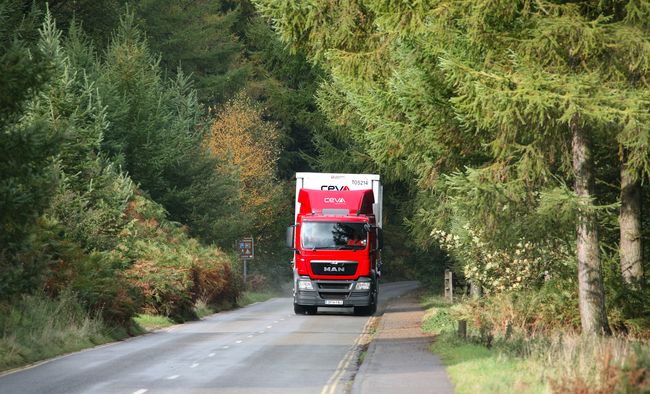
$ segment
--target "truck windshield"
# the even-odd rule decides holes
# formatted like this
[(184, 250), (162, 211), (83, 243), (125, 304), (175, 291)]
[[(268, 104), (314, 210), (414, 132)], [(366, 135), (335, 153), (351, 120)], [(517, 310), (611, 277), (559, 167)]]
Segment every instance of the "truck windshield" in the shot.
[(343, 222), (303, 222), (301, 226), (301, 239), (303, 249), (341, 249), (358, 250), (365, 249), (367, 244), (368, 234), (367, 225), (363, 223)]

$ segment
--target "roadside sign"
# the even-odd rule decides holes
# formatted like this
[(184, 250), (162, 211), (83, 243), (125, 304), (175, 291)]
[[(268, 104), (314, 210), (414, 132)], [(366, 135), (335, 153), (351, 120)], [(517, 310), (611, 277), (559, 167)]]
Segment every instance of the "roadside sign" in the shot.
[(247, 237), (249, 238), (243, 238), (239, 243), (240, 254), (242, 258), (247, 259), (253, 259), (254, 257), (254, 241), (252, 237)]

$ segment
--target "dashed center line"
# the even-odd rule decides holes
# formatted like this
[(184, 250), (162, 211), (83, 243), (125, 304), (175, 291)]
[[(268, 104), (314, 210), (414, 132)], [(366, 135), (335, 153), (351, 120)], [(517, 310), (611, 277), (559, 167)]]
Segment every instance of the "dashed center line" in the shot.
[(236, 343), (239, 344), (243, 342), (242, 340), (237, 340)]
[(247, 338), (253, 338), (253, 335), (248, 335)]
[(140, 389), (132, 393), (135, 394), (143, 394), (147, 392), (149, 390), (147, 389)]
[(214, 351), (213, 353), (211, 353), (207, 356), (210, 357), (214, 357), (215, 355)]
[(270, 329), (273, 327), (270, 325), (265, 328)]
[(227, 349), (231, 346), (225, 345), (221, 348), (223, 349)]
[(172, 375), (168, 377), (165, 379), (170, 380), (174, 380), (178, 378), (179, 377), (181, 376), (179, 375)]
[(194, 363), (189, 367), (192, 368), (197, 368), (195, 367), (199, 366), (199, 363)]

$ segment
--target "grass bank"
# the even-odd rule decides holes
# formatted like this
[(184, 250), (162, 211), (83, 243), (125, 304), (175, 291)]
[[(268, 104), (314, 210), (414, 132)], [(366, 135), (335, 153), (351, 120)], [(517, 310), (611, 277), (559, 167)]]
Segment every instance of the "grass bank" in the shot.
[[(99, 314), (95, 316), (88, 314), (74, 293), (65, 292), (55, 299), (42, 295), (33, 295), (25, 296), (10, 305), (0, 305), (0, 372), (23, 366), (42, 360), (77, 351), (151, 331), (171, 326), (178, 323), (165, 316), (146, 314), (140, 314), (133, 318), (133, 325), (128, 329), (114, 327), (104, 322)], [(234, 307), (241, 307), (277, 296), (275, 291), (258, 291), (256, 292), (243, 292)], [(200, 318), (228, 309), (232, 309), (233, 305), (210, 306), (200, 300), (194, 307), (195, 314)]]
[(427, 310), (421, 329), (439, 335), (430, 348), (433, 353), (439, 355), (445, 364), (458, 393), (583, 393), (650, 393), (650, 347), (647, 343), (620, 338), (585, 337), (574, 334), (561, 333), (532, 336), (527, 336), (507, 330), (507, 335), (500, 335), (473, 322), (469, 322), (467, 339), (457, 336), (457, 321), (459, 316), (463, 316), (463, 304), (450, 305), (443, 298), (428, 295), (423, 298), (423, 304)]
[(111, 328), (103, 322), (100, 316), (92, 316), (87, 313), (74, 294), (65, 292), (53, 300), (43, 295), (26, 295), (12, 305), (4, 305), (0, 307), (0, 371), (10, 369), (59, 355), (80, 350), (124, 338), (128, 335), (127, 330)]

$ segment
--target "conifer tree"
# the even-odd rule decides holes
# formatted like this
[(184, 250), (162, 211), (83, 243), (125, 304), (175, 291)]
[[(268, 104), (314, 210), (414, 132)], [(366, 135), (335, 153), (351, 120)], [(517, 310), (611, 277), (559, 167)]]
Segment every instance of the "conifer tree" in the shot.
[(148, 42), (153, 51), (161, 54), (160, 66), (171, 75), (175, 74), (180, 67), (186, 75), (191, 75), (200, 101), (208, 105), (214, 105), (223, 102), (243, 87), (252, 71), (243, 57), (243, 47), (236, 34), (236, 27), (241, 18), (241, 13), (235, 5), (227, 1), (147, 0), (138, 2), (137, 13), (145, 21), (143, 28), (147, 35)]
[(39, 285), (44, 265), (37, 259), (17, 258), (22, 251), (30, 251), (34, 232), (38, 225), (38, 220), (48, 206), (58, 181), (54, 161), (59, 141), (58, 136), (50, 132), (44, 119), (39, 117), (26, 118), (31, 102), (40, 94), (51, 78), (51, 63), (38, 47), (38, 28), (41, 16), (30, 7), (23, 7), (23, 1), (0, 0), (0, 300), (7, 300), (16, 294), (33, 289)]
[[(585, 333), (601, 333), (609, 331), (605, 311), (596, 216), (597, 204), (610, 203), (594, 193), (595, 174), (592, 153), (594, 148), (627, 152), (623, 164), (646, 178), (648, 174), (649, 91), (647, 83), (650, 61), (648, 21), (650, 17), (650, 3), (640, 0), (622, 2), (478, 1), (395, 2), (371, 1), (297, 3), (280, 0), (257, 0), (258, 8), (271, 20), (285, 43), (308, 50), (313, 60), (323, 63), (332, 77), (324, 88), (337, 121), (355, 117), (364, 126), (360, 136), (372, 158), (388, 172), (400, 177), (416, 176), (421, 187), (436, 187), (438, 174), (470, 165), (478, 171), (452, 176), (452, 205), (461, 201), (479, 216), (471, 219), (495, 244), (525, 236), (525, 220), (540, 207), (559, 203), (572, 206), (578, 265), (582, 325)], [(570, 182), (576, 183), (573, 192), (558, 200), (556, 192)], [(513, 211), (524, 214), (504, 222), (502, 212)], [(552, 237), (552, 227), (543, 228)]]
[(107, 51), (105, 59), (97, 69), (98, 77), (97, 82), (102, 101), (107, 107), (107, 118), (109, 125), (104, 135), (102, 148), (116, 164), (121, 166), (142, 189), (167, 209), (173, 220), (189, 225), (192, 231), (206, 241), (228, 245), (234, 236), (227, 231), (228, 223), (237, 216), (234, 179), (214, 171), (217, 164), (202, 147), (201, 140), (206, 128), (201, 117), (204, 113), (189, 76), (179, 69), (172, 80), (165, 76), (136, 21), (134, 14), (127, 11)]
[[(32, 99), (38, 95), (51, 77), (50, 61), (37, 47), (39, 15), (28, 7), (29, 11), (25, 15), (22, 1), (2, 0), (0, 5), (0, 259), (4, 264), (10, 257), (6, 254), (8, 249), (15, 249), (29, 232), (36, 219), (48, 205), (56, 179), (54, 169), (52, 165), (57, 146), (57, 136), (50, 133), (43, 119), (39, 118), (24, 119)], [(0, 271), (9, 273), (6, 267)]]

